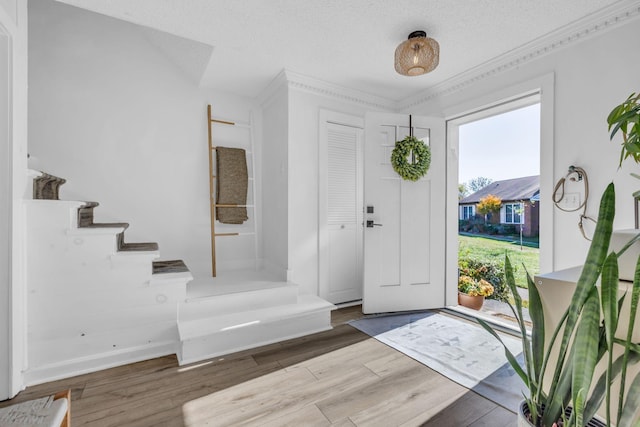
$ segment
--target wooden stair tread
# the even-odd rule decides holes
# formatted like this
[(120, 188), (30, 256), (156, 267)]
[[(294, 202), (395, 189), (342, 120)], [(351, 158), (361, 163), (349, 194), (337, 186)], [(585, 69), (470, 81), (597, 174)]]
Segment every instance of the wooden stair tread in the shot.
[(180, 260), (164, 260), (162, 261), (154, 261), (152, 264), (153, 267), (152, 274), (160, 274), (177, 273), (190, 272), (184, 261)]
[(157, 251), (159, 248), (158, 244), (154, 242), (150, 242), (146, 243), (124, 243), (118, 247), (118, 251), (128, 252), (139, 251)]
[(83, 225), (79, 225), (79, 228), (125, 228), (125, 229), (129, 227), (129, 223), (121, 222), (123, 223), (94, 223)]
[(33, 199), (59, 200), (59, 187), (65, 183), (65, 179), (41, 172), (41, 175), (33, 179)]

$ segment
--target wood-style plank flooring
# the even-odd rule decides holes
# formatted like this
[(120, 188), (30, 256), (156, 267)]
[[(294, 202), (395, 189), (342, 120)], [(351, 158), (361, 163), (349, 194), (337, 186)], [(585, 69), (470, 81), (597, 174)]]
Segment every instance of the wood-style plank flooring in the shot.
[(47, 395), (63, 389), (72, 389), (72, 426), (234, 426), (243, 425), (272, 427), (281, 426), (488, 426), (496, 427), (516, 425), (515, 414), (463, 387), (401, 353), (371, 338), (345, 323), (361, 316), (361, 306), (336, 310), (332, 316), (333, 330), (180, 367), (174, 356), (168, 356), (27, 388), (12, 400), (0, 402), (2, 406)]

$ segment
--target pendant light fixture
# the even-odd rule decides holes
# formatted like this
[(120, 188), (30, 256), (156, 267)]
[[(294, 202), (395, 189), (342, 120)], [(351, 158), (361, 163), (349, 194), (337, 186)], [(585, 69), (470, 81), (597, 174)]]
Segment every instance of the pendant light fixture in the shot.
[(402, 43), (396, 48), (395, 55), (395, 69), (399, 74), (409, 76), (415, 76), (427, 73), (435, 69), (439, 62), (439, 45), (437, 41), (426, 36), (426, 31), (413, 31), (408, 37), (408, 39)]

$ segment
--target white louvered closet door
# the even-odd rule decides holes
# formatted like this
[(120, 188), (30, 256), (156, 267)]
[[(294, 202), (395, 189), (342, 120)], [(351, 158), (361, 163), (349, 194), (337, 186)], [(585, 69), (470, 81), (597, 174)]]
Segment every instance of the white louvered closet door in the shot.
[(323, 124), (324, 128), (321, 145), (321, 163), (326, 160), (326, 168), (321, 167), (321, 180), (320, 203), (320, 261), (319, 265), (320, 295), (332, 303), (342, 303), (362, 299), (362, 273), (363, 269), (362, 250), (362, 155), (363, 129), (329, 122)]

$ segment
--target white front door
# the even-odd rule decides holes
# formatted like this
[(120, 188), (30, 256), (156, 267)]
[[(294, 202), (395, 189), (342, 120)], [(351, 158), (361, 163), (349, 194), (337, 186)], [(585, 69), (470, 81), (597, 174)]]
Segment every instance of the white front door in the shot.
[(445, 232), (446, 218), (445, 211), (446, 189), (445, 124), (444, 119), (412, 116), (413, 135), (424, 141), (431, 149), (431, 165), (427, 174), (417, 182), (405, 181), (393, 170), (390, 161), (395, 142), (409, 135), (409, 116), (383, 113), (367, 113), (365, 120), (364, 172), (364, 203), (365, 207), (364, 230), (364, 282), (363, 313), (376, 313), (415, 310), (445, 306)]

